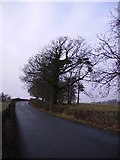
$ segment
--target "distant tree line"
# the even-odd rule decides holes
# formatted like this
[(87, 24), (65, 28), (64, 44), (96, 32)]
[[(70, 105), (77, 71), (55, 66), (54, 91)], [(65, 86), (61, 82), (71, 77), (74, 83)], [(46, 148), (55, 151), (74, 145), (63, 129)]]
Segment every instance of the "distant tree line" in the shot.
[(3, 94), (5, 93), (1, 92), (0, 97), (0, 101), (3, 102), (10, 100), (12, 98), (7, 94)]
[[(30, 58), (27, 64), (24, 65), (23, 71), (23, 75), (20, 76), (21, 80), (27, 84), (28, 91), (31, 96), (35, 96), (37, 98), (41, 98), (42, 101), (50, 101), (54, 104), (58, 104), (56, 103), (66, 101), (69, 105), (76, 100), (79, 105), (79, 95), (81, 91), (87, 94), (85, 90), (84, 81), (93, 82), (95, 87), (99, 86), (104, 88), (102, 93), (103, 95), (104, 91), (106, 96), (109, 92), (110, 88), (114, 83), (112, 82), (118, 83), (118, 78), (120, 78), (120, 56), (118, 46), (118, 41), (120, 41), (120, 21), (119, 17), (116, 17), (111, 13), (113, 20), (111, 23), (111, 28), (110, 33), (107, 38), (107, 35), (103, 35), (100, 37), (98, 37), (99, 41), (99, 45), (97, 48), (93, 49), (88, 45), (84, 38), (80, 36), (76, 38), (70, 39), (69, 37), (65, 36), (52, 41), (49, 45), (40, 50), (39, 53)], [(105, 67), (101, 67), (101, 66), (105, 60)]]

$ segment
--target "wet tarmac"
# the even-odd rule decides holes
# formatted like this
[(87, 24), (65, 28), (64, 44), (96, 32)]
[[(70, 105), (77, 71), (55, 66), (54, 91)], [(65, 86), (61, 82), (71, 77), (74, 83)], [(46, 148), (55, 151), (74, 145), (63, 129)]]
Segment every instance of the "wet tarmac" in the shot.
[(118, 158), (118, 138), (116, 135), (97, 129), (92, 128), (82, 125), (50, 115), (46, 113), (38, 111), (29, 105), (28, 102), (18, 102), (16, 105), (16, 115), (17, 127), (18, 147), (21, 158)]

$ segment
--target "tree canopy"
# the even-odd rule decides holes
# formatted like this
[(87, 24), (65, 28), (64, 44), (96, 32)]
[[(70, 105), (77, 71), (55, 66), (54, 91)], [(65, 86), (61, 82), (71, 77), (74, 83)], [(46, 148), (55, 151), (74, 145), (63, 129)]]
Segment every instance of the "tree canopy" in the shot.
[[(43, 99), (47, 99), (51, 100), (55, 105), (59, 99), (60, 100), (58, 97), (60, 97), (60, 93), (62, 93), (62, 90), (67, 91), (69, 87), (74, 88), (76, 83), (81, 80), (82, 80), (89, 75), (92, 71), (92, 67), (91, 56), (92, 52), (90, 46), (88, 46), (86, 42), (82, 37), (78, 37), (74, 39), (71, 39), (67, 37), (60, 37), (57, 39), (52, 41), (49, 45), (44, 47), (43, 49), (38, 52), (40, 53), (34, 56), (29, 59), (28, 64), (25, 65), (23, 69), (23, 76), (21, 76), (21, 80), (27, 83), (28, 89), (30, 93), (30, 94)], [(78, 72), (79, 70), (80, 74), (78, 76)]]

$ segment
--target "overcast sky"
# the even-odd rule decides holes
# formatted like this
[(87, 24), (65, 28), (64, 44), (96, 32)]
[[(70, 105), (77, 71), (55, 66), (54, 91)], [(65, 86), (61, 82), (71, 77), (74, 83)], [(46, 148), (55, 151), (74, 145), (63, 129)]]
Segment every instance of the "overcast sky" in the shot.
[[(106, 16), (109, 15), (109, 11), (112, 10), (114, 13), (114, 9), (117, 7), (117, 3), (109, 3), (111, 2), (104, 3), (100, 2), (94, 3), (73, 3), (67, 2), (69, 3), (62, 2), (57, 3), (53, 2), (47, 3), (37, 2), (39, 3), (29, 2), (19, 3), (13, 2), (15, 3), (10, 3), (6, 2), (1, 4), (2, 12), (1, 11), (2, 23), (2, 91), (14, 97), (22, 97), (26, 98), (30, 96), (24, 88), (25, 84), (21, 82), (19, 77), (22, 73), (21, 71), (23, 67), (28, 61), (29, 58), (37, 53), (39, 49), (48, 44), (50, 41), (55, 39), (60, 36), (64, 36), (75, 37), (78, 35), (82, 36), (86, 39), (87, 43), (94, 47), (94, 45), (98, 43), (97, 39), (96, 34), (100, 35), (101, 33), (105, 33), (109, 28), (108, 22), (109, 24), (110, 18)], [(80, 97), (82, 101), (90, 101), (85, 95), (81, 95)]]

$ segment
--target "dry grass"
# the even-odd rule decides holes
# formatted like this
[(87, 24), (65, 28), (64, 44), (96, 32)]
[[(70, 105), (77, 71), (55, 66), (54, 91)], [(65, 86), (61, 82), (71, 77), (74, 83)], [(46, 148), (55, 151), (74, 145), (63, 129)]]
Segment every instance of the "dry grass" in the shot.
[(69, 109), (64, 111), (60, 113), (56, 112), (53, 113), (52, 110), (45, 111), (45, 109), (43, 108), (41, 108), (34, 104), (30, 103), (32, 106), (41, 111), (46, 112), (49, 114), (65, 119), (70, 120), (73, 122), (79, 123), (85, 125), (97, 128), (100, 128), (114, 133), (118, 133), (120, 130), (118, 120), (120, 118), (118, 113), (120, 113), (119, 107), (116, 105), (111, 105), (93, 104), (82, 103), (78, 105), (74, 104), (70, 105), (58, 105), (58, 107), (67, 108)]
[(95, 104), (86, 104), (88, 103), (84, 104), (86, 103), (82, 103), (78, 105), (75, 104), (70, 106), (71, 109), (76, 108), (74, 109), (87, 110), (101, 111), (117, 111), (118, 113), (118, 106), (116, 105), (109, 105)]
[(8, 101), (6, 102), (0, 102), (0, 112), (5, 110), (9, 105), (11, 102), (12, 101)]
[(14, 106), (10, 108), (10, 107), (7, 106), (11, 103), (9, 102), (4, 102), (6, 103), (1, 103), (2, 109), (2, 158), (5, 159), (7, 158), (8, 160), (9, 158), (12, 159), (15, 157), (16, 153), (16, 133), (15, 118), (15, 113)]

